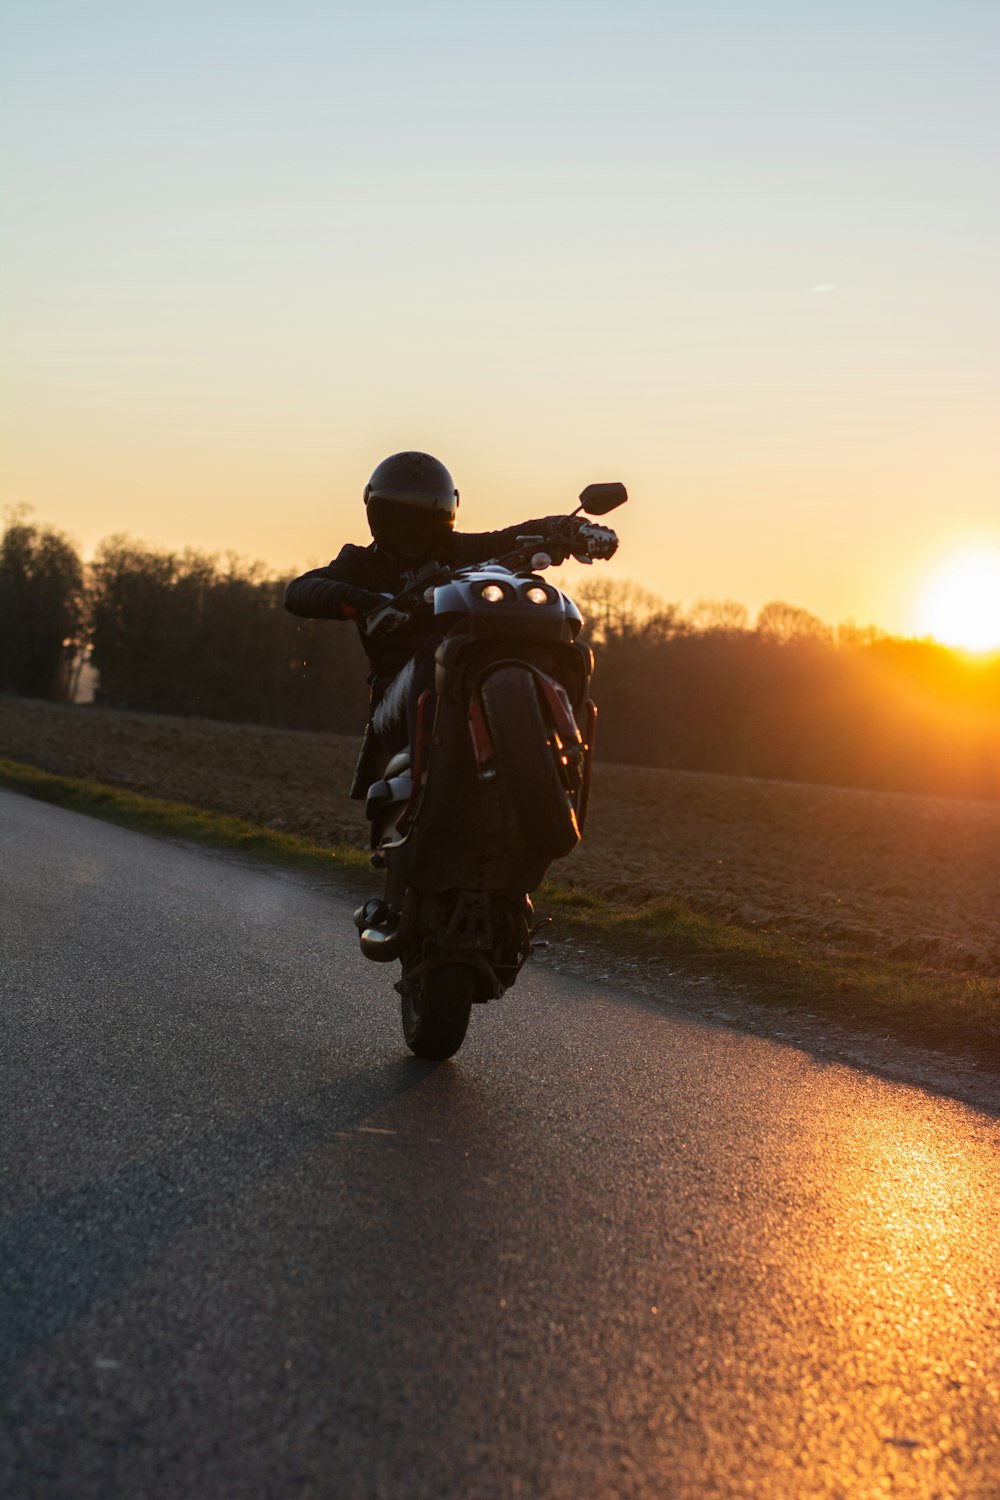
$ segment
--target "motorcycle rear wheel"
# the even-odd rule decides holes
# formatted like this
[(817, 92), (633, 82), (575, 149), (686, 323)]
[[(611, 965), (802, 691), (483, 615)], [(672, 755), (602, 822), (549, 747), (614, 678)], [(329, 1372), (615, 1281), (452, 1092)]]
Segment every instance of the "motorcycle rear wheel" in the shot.
[(579, 842), (580, 832), (573, 798), (558, 769), (532, 672), (512, 665), (491, 673), (483, 682), (480, 692), (498, 769), (510, 789), (521, 830), (530, 846), (549, 860), (568, 854)]
[(441, 1060), (454, 1056), (464, 1041), (480, 978), (478, 969), (460, 962), (444, 962), (408, 982), (404, 979), (401, 1008), (404, 1037), (409, 1048), (418, 1058)]

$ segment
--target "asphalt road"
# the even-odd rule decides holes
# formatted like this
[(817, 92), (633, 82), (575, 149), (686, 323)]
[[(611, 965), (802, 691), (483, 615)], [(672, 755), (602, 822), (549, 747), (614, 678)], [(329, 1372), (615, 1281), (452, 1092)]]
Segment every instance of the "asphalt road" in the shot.
[(992, 1115), (746, 1035), (535, 968), (503, 1001), (476, 1010), (466, 1047), (451, 1064), (417, 1064), (403, 1049), (389, 972), (362, 963), (345, 899), (310, 882), (144, 837), (0, 792), (0, 1024), (2, 1028), (0, 1283), (0, 1493), (4, 1498), (427, 1497), (766, 1497), (1000, 1497), (1000, 1128)]

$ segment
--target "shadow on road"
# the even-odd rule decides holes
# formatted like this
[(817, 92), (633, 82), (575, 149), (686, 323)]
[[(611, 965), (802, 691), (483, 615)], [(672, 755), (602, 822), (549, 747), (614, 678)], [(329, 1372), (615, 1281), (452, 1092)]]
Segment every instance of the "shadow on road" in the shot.
[(175, 1238), (202, 1223), (229, 1196), (287, 1168), (297, 1160), (419, 1084), (440, 1065), (399, 1058), (289, 1100), (207, 1135), (201, 1134), (149, 1158), (17, 1213), (0, 1223), (0, 1368), (18, 1362), (39, 1344), (60, 1332), (101, 1300), (128, 1286)]

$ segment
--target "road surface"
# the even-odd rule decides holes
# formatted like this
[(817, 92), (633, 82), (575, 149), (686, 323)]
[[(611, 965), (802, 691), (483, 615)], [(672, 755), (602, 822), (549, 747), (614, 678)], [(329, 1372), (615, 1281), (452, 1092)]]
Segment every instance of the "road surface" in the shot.
[(402, 1048), (392, 977), (359, 957), (346, 899), (316, 883), (133, 833), (0, 792), (3, 1084), (0, 1100), (0, 1493), (8, 1500), (146, 1500), (566, 1497), (991, 1497), (1000, 1497), (1000, 1129), (993, 1115), (754, 1038), (535, 967), (503, 1001), (476, 1010), (466, 1046), (451, 1064), (418, 1064)]

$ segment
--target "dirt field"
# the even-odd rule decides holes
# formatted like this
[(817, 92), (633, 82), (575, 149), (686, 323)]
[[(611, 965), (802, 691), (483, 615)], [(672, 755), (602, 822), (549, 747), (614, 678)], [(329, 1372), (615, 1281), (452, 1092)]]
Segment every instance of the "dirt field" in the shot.
[[(591, 814), (584, 845), (552, 872), (564, 883), (595, 890), (622, 904), (664, 894), (680, 897), (706, 912), (748, 926), (770, 927), (810, 944), (917, 960), (934, 970), (1000, 975), (1000, 804), (956, 801), (600, 764), (596, 765)], [(253, 821), (329, 843), (365, 843), (363, 808), (346, 797), (357, 746), (352, 738), (0, 699), (0, 754), (56, 772), (102, 780), (146, 794), (235, 813)]]

